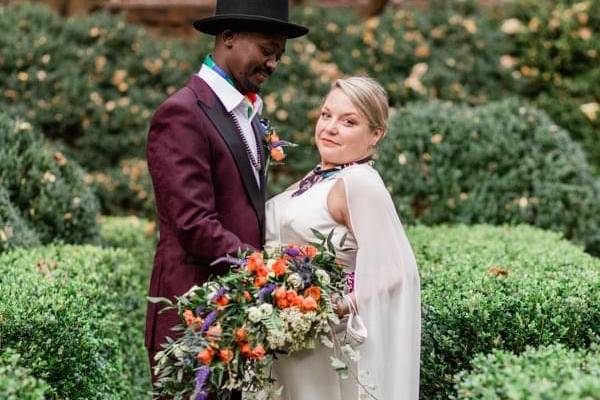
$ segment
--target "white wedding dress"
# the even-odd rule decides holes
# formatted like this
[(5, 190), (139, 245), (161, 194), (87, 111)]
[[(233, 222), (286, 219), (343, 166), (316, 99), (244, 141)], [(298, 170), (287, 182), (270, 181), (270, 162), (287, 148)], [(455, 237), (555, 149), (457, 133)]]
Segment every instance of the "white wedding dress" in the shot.
[[(391, 199), (378, 173), (366, 163), (348, 167), (330, 178), (316, 184), (298, 196), (292, 198), (293, 189), (284, 192), (271, 199), (266, 206), (267, 239), (266, 248), (288, 243), (301, 245), (317, 241), (310, 228), (327, 235), (334, 228), (333, 241), (338, 259), (355, 271), (355, 292), (359, 313), (368, 330), (368, 339), (359, 346), (360, 360), (354, 367), (369, 374), (362, 382), (375, 386), (370, 392), (379, 400), (418, 400), (420, 357), (420, 281), (413, 253)], [(282, 400), (359, 400), (361, 389), (353, 378), (341, 379), (331, 366), (332, 350), (319, 344), (316, 349), (296, 353), (282, 357), (274, 363), (273, 374), (278, 384), (283, 385)], [(337, 179), (343, 179), (353, 232), (334, 221), (327, 208), (327, 196)], [(348, 235), (343, 247), (338, 246), (344, 233)]]

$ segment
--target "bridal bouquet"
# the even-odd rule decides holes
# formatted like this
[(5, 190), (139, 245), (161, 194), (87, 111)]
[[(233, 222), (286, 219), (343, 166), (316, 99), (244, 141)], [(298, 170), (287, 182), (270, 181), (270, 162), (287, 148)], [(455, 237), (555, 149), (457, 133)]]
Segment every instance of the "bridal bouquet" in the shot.
[[(216, 394), (218, 398), (227, 398), (226, 392), (233, 389), (248, 392), (268, 391), (271, 387), (270, 369), (274, 358), (278, 354), (314, 348), (318, 340), (332, 348), (335, 337), (330, 326), (340, 323), (334, 311), (331, 296), (343, 291), (346, 283), (342, 265), (336, 262), (331, 239), (315, 231), (322, 244), (299, 246), (290, 244), (268, 251), (240, 254), (238, 258), (227, 257), (216, 261), (229, 263), (233, 266), (228, 274), (214, 278), (202, 286), (194, 286), (174, 303), (165, 298), (154, 298), (149, 300), (166, 304), (166, 309), (177, 309), (183, 323), (172, 330), (177, 332), (178, 340), (168, 339), (162, 350), (156, 356), (157, 394), (170, 398), (199, 400), (207, 398), (209, 392)], [(342, 373), (347, 369), (345, 363), (336, 358), (331, 365)]]

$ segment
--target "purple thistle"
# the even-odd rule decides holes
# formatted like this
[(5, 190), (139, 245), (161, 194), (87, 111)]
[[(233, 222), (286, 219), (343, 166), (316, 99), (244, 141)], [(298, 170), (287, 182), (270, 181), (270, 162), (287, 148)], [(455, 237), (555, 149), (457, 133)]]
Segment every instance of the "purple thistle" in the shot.
[(227, 293), (228, 289), (225, 287), (220, 287), (212, 298), (211, 301), (213, 301), (213, 302), (217, 300), (221, 297)]
[(194, 395), (195, 393), (195, 400), (208, 400), (208, 393), (205, 387), (204, 387), (207, 379), (210, 374), (210, 368), (207, 366), (203, 366), (198, 369), (196, 373), (195, 386)]
[(298, 248), (290, 247), (291, 248), (287, 248), (285, 251), (286, 254), (291, 257), (298, 257), (296, 256), (300, 255), (300, 251)]
[(274, 283), (270, 283), (261, 288), (257, 294), (257, 298), (258, 298), (260, 302), (264, 302), (264, 297), (271, 294), (276, 288), (276, 286)]
[(205, 319), (201, 327), (200, 331), (203, 333), (216, 321), (217, 317), (217, 311), (215, 310), (209, 313)]
[(204, 313), (204, 308), (202, 306), (198, 306), (195, 310), (196, 315), (200, 316), (201, 315)]

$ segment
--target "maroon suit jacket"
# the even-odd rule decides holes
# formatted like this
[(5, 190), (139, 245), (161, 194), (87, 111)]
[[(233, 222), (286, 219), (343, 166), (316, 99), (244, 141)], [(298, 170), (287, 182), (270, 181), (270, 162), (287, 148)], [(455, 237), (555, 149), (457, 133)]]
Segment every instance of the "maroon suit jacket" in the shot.
[[(159, 226), (159, 237), (150, 284), (149, 295), (153, 297), (166, 297), (171, 299), (204, 282), (212, 275), (222, 274), (227, 271), (227, 265), (209, 266), (212, 261), (227, 254), (235, 255), (240, 248), (260, 248), (264, 238), (264, 223), (265, 181), (264, 166), (260, 174), (262, 182), (259, 189), (243, 144), (236, 127), (218, 98), (201, 78), (193, 76), (185, 87), (177, 92), (160, 105), (151, 122), (147, 145), (147, 160), (155, 192)], [(180, 322), (175, 311), (159, 314), (161, 305), (148, 303), (145, 342), (148, 349), (159, 350), (166, 336), (176, 337), (170, 329)], [(253, 125), (258, 143), (263, 143), (261, 126), (255, 118)], [(259, 146), (263, 156), (264, 161), (264, 147)]]

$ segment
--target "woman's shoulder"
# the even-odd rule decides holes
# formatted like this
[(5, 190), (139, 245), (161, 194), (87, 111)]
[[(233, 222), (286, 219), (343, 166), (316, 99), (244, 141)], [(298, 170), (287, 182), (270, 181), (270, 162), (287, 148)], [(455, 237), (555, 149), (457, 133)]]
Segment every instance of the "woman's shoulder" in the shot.
[(343, 178), (345, 185), (357, 186), (365, 186), (371, 189), (380, 188), (386, 189), (378, 171), (368, 164), (357, 164), (344, 169), (339, 177)]

